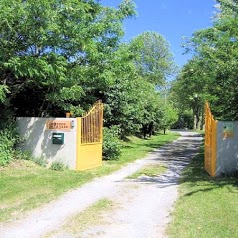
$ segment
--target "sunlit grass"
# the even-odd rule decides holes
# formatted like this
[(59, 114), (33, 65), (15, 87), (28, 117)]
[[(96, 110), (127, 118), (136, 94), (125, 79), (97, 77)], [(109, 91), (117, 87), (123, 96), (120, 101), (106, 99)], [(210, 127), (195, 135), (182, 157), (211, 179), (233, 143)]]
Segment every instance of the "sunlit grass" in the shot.
[(63, 237), (62, 234), (67, 234), (67, 236), (78, 235), (76, 234), (81, 233), (85, 230), (93, 226), (103, 225), (107, 223), (106, 222), (103, 216), (104, 212), (109, 212), (116, 208), (116, 204), (112, 201), (108, 199), (101, 199), (83, 211), (67, 219), (63, 225), (57, 230), (51, 232), (45, 235), (44, 238), (46, 238), (59, 237), (57, 236)]
[(180, 197), (173, 213), (173, 218), (168, 230), (169, 237), (174, 238), (189, 238), (193, 237), (206, 238), (214, 237), (219, 238), (238, 237), (238, 177), (230, 177), (212, 178), (203, 170), (203, 152), (200, 155), (196, 157), (188, 168), (184, 172), (182, 180), (181, 178)]

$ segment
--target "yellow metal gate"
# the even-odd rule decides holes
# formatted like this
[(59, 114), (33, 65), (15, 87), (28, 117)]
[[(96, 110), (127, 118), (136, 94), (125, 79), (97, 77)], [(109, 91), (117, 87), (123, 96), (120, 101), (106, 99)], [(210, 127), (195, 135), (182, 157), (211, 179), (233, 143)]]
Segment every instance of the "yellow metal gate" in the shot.
[(103, 104), (99, 100), (88, 113), (83, 117), (77, 118), (77, 151), (76, 170), (84, 170), (100, 166), (102, 163), (102, 139), (103, 119)]
[(205, 168), (208, 173), (212, 176), (215, 176), (216, 174), (216, 147), (217, 127), (217, 121), (215, 120), (214, 119), (212, 114), (208, 103), (206, 103), (205, 106), (205, 162)]

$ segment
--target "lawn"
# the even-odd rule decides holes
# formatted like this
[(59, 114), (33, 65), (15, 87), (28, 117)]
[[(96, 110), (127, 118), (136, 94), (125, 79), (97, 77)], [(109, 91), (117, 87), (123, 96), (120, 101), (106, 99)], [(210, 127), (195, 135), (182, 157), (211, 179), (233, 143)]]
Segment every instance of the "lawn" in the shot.
[(177, 138), (176, 134), (169, 133), (165, 135), (161, 134), (145, 140), (135, 137), (129, 137), (127, 141), (122, 142), (122, 154), (119, 160), (113, 161), (104, 161), (102, 166), (99, 168), (93, 169), (83, 172), (78, 172), (70, 170), (60, 171), (54, 171), (38, 166), (30, 161), (19, 160), (13, 161), (9, 166), (0, 169), (0, 222), (7, 221), (21, 217), (28, 211), (33, 209), (58, 197), (65, 192), (78, 187), (92, 180), (93, 178), (109, 174), (119, 169), (124, 165), (137, 159), (142, 158), (149, 152)]
[(85, 230), (93, 226), (99, 226), (106, 225), (107, 223), (104, 216), (105, 212), (109, 212), (112, 211), (117, 208), (117, 203), (116, 205), (113, 201), (104, 198), (99, 200), (92, 205), (87, 208), (83, 211), (78, 214), (75, 215), (66, 220), (65, 223), (56, 230), (51, 231), (41, 238), (43, 238), (64, 237), (62, 236), (71, 237), (80, 237), (80, 233), (81, 233)]
[(172, 217), (172, 221), (169, 226), (168, 233), (170, 238), (217, 238), (238, 237), (238, 176), (223, 177), (217, 178), (212, 178), (203, 170), (203, 162), (204, 154), (201, 152), (191, 163), (184, 172), (181, 180), (180, 193), (180, 197), (175, 207)]

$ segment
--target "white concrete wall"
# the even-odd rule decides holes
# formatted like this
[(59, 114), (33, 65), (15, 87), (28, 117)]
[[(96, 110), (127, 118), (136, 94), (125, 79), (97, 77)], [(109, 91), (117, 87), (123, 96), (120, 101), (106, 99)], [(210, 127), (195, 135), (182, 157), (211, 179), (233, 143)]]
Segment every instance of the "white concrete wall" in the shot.
[[(18, 127), (20, 135), (24, 137), (24, 141), (19, 147), (24, 150), (32, 151), (33, 156), (38, 157), (44, 157), (50, 163), (54, 161), (61, 161), (71, 169), (76, 169), (76, 161), (77, 129), (77, 119), (73, 118), (48, 118), (26, 117), (17, 117)], [(74, 127), (69, 132), (61, 130), (48, 130), (46, 127), (46, 120), (55, 120), (74, 121)], [(52, 136), (54, 132), (64, 133), (64, 145), (52, 144)]]
[[(238, 170), (238, 122), (227, 122), (219, 121), (217, 125), (217, 156), (216, 171), (216, 175), (218, 176), (222, 174), (228, 174), (233, 173), (233, 172)], [(233, 125), (232, 126), (232, 136), (228, 137), (224, 137), (224, 131), (227, 124)]]

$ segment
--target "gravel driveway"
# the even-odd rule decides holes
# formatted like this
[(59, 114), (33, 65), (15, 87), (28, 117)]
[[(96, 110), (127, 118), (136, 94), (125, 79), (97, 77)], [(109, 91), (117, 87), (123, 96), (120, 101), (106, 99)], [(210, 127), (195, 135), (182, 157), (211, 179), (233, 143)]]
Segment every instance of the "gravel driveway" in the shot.
[[(74, 238), (78, 237), (87, 238), (97, 237), (104, 238), (166, 238), (165, 231), (167, 225), (169, 221), (169, 217), (172, 207), (178, 196), (178, 179), (183, 168), (188, 164), (191, 159), (198, 151), (202, 138), (197, 134), (193, 132), (179, 131), (182, 136), (177, 140), (160, 148), (149, 154), (144, 159), (138, 160), (133, 163), (129, 164), (120, 170), (110, 175), (95, 180), (83, 186), (76, 190), (69, 192), (57, 200), (50, 203), (32, 212), (27, 218), (5, 225), (0, 225), (0, 238), (31, 238), (44, 237), (44, 234), (61, 227), (65, 220), (78, 213), (102, 198), (107, 198), (114, 201), (120, 205), (120, 209), (113, 210), (106, 217), (107, 223), (103, 225), (93, 226), (76, 235), (61, 233), (50, 237), (65, 238)], [(164, 164), (168, 166), (167, 172), (160, 176), (151, 178), (143, 176), (136, 180), (128, 180), (126, 177), (148, 164), (156, 164), (157, 163)]]

